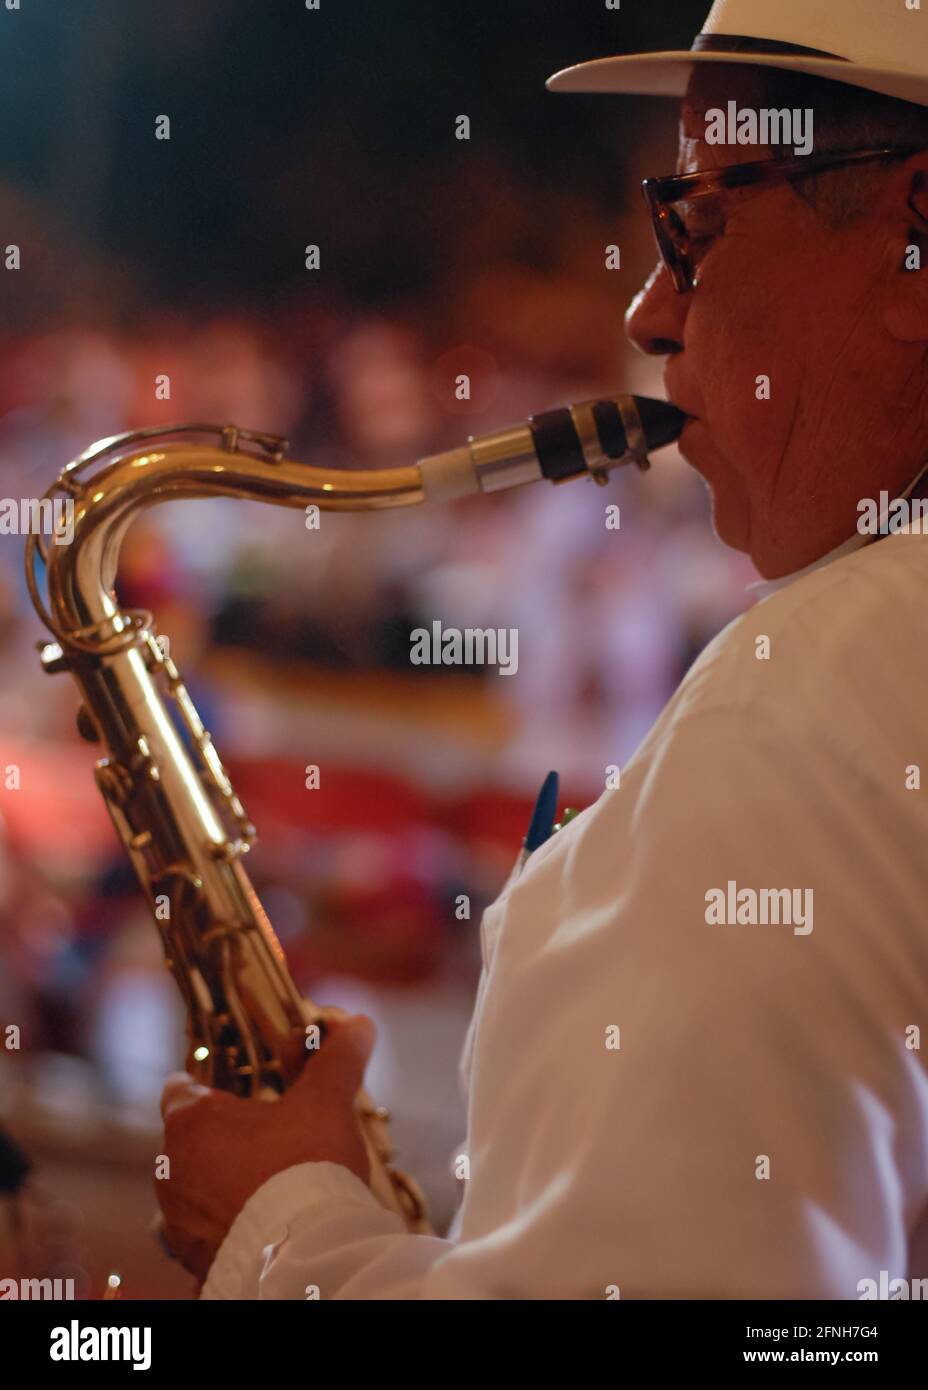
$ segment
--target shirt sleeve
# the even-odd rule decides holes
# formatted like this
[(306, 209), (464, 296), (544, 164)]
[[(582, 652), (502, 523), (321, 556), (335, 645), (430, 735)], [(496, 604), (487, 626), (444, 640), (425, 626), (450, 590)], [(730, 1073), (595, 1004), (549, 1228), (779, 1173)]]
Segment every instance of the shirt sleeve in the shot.
[[(795, 716), (756, 708), (697, 715), (672, 725), (627, 769), (621, 784), (550, 841), (490, 913), (488, 970), (474, 1034), (468, 1148), (471, 1163), (457, 1242), (407, 1234), (352, 1174), (331, 1164), (307, 1164), (274, 1177), (247, 1203), (215, 1260), (203, 1297), (321, 1298), (858, 1298), (863, 1280), (906, 1274), (908, 1236), (928, 1200), (928, 1078), (907, 1031), (922, 1018), (928, 987), (928, 947), (912, 876), (928, 831), (922, 810), (901, 818), (898, 772), (849, 757), (824, 730), (797, 730)], [(741, 889), (776, 892), (780, 920), (727, 919)], [(721, 892), (725, 910), (709, 913), (707, 895)]]
[(272, 1177), (250, 1198), (234, 1223), (212, 1267), (201, 1294), (204, 1300), (242, 1299), (413, 1298), (429, 1268), (454, 1246), (438, 1237), (408, 1235), (399, 1216), (386, 1210), (348, 1168), (328, 1162), (297, 1165)]

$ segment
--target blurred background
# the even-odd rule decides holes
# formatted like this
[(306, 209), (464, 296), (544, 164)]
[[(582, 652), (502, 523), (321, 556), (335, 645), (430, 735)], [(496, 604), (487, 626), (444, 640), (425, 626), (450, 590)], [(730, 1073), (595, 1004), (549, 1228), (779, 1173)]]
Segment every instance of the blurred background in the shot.
[[(33, 498), (92, 440), (135, 427), (205, 419), (287, 435), (292, 458), (347, 469), (397, 465), (555, 406), (619, 389), (661, 395), (659, 370), (624, 344), (621, 315), (655, 259), (638, 183), (675, 167), (676, 108), (665, 100), (551, 96), (543, 79), (568, 63), (627, 49), (690, 46), (708, 0), (658, 0), (608, 11), (601, 0), (462, 0), (453, 4), (241, 0), (56, 0), (0, 13), (0, 225), (22, 266), (0, 270), (0, 494)], [(455, 1071), (479, 969), (479, 916), (507, 877), (543, 774), (558, 768), (566, 803), (585, 807), (602, 792), (607, 766), (626, 761), (697, 652), (745, 603), (752, 567), (712, 539), (703, 484), (667, 449), (648, 476), (525, 490), (435, 510), (334, 516), (307, 531), (302, 513), (231, 501), (163, 505), (132, 530), (119, 587), (124, 602), (152, 609), (261, 835), (248, 865), (305, 992), (373, 1015), (381, 1032), (369, 1086), (392, 1111), (401, 1161), (422, 1180), (442, 1229), (461, 1195), (451, 1170), (466, 1124)], [(22, 536), (0, 537), (0, 1122), (31, 1155), (36, 1174), (25, 1234), (0, 1224), (0, 1274), (74, 1276), (78, 1296), (98, 1297), (111, 1267), (122, 1272), (127, 1297), (190, 1297), (191, 1280), (161, 1255), (149, 1235), (161, 1081), (184, 1058), (183, 1017), (159, 957), (157, 938), (93, 784), (93, 751), (77, 737), (73, 683), (41, 674), (35, 644), (42, 634), (22, 582)], [(410, 665), (410, 631), (438, 620), (445, 626), (518, 628), (518, 672)], [(621, 505), (621, 529), (605, 529), (605, 501)], [(606, 269), (606, 246), (620, 247), (621, 269)], [(471, 118), (470, 140), (454, 138), (460, 114)], [(308, 244), (320, 246), (320, 269), (305, 268)], [(460, 373), (471, 378), (470, 400), (455, 398)], [(171, 139), (155, 139), (156, 118), (167, 115)], [(319, 789), (306, 788), (307, 766), (320, 767)]]

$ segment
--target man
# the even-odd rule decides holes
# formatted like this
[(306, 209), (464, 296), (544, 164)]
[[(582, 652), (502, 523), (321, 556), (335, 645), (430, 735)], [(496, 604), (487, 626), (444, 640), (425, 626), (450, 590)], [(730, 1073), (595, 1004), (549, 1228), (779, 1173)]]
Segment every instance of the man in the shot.
[[(351, 1107), (373, 1039), (367, 1019), (342, 1017), (295, 1088), (275, 1107), (232, 1099), (175, 1078), (164, 1094), (171, 1181), (156, 1184), (172, 1245), (218, 1298), (480, 1298), (858, 1298), (928, 1273), (928, 1081), (920, 1040), (928, 1022), (928, 814), (919, 777), (928, 752), (928, 652), (924, 624), (928, 550), (917, 528), (876, 536), (857, 530), (868, 499), (915, 497), (928, 454), (928, 146), (928, 68), (912, 65), (925, 46), (928, 18), (894, 0), (847, 8), (833, 0), (717, 0), (696, 53), (600, 60), (556, 76), (554, 89), (685, 92), (678, 169), (709, 177), (651, 188), (662, 260), (628, 313), (628, 332), (642, 351), (666, 357), (667, 394), (690, 416), (680, 448), (709, 483), (719, 537), (753, 556), (770, 592), (703, 652), (614, 789), (546, 844), (483, 917), (484, 971), (468, 1045), (470, 1174), (452, 1240), (410, 1235), (372, 1198)], [(760, 125), (763, 110), (796, 113), (788, 149), (717, 142), (729, 101)], [(796, 156), (796, 136), (812, 111), (814, 151)]]

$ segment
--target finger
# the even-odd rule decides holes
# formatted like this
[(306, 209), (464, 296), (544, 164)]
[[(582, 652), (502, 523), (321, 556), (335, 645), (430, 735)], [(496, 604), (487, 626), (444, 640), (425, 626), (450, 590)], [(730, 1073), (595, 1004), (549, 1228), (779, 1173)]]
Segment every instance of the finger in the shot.
[(162, 1252), (171, 1258), (176, 1258), (168, 1239), (166, 1220), (163, 1214), (159, 1212), (152, 1219), (150, 1226), (150, 1231), (157, 1245), (161, 1248)]
[(165, 1254), (172, 1258), (182, 1262), (190, 1243), (188, 1238), (181, 1230), (171, 1227), (162, 1219), (153, 1232), (156, 1242)]
[(313, 1089), (332, 1089), (352, 1099), (362, 1085), (365, 1068), (373, 1048), (376, 1035), (375, 1027), (371, 1019), (363, 1014), (330, 1020), (323, 1044), (309, 1059), (296, 1083), (287, 1094)]
[(202, 1283), (205, 1279), (215, 1257), (216, 1250), (209, 1242), (191, 1235), (179, 1228), (164, 1225), (159, 1235), (158, 1242), (166, 1253), (180, 1263)]
[(188, 1073), (176, 1072), (168, 1076), (163, 1089), (161, 1101), (161, 1113), (164, 1120), (177, 1111), (204, 1095), (209, 1094), (209, 1088), (197, 1082)]

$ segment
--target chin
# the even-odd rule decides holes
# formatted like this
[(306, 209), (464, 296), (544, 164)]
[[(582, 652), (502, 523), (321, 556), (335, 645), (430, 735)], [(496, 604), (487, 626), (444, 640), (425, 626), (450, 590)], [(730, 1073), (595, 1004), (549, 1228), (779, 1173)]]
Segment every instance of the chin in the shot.
[(701, 420), (692, 420), (685, 427), (679, 442), (679, 449), (686, 462), (704, 479), (710, 493), (712, 525), (715, 534), (720, 541), (730, 548), (749, 555), (757, 568), (767, 578), (778, 577), (764, 572), (761, 563), (777, 565), (774, 557), (754, 555), (751, 543), (751, 510), (749, 500), (735, 472), (716, 448), (706, 425)]
[(732, 549), (745, 553), (751, 553), (751, 537), (750, 510), (746, 500), (734, 489), (721, 480), (708, 477), (703, 474), (710, 492), (712, 527), (718, 539)]
[(751, 558), (762, 579), (770, 581), (779, 579), (791, 574), (804, 567), (781, 555), (768, 556), (751, 552)]
[(713, 525), (718, 538), (731, 548), (749, 555), (760, 576), (765, 580), (775, 580), (796, 572), (812, 562), (817, 556), (806, 556), (792, 548), (777, 544), (772, 539), (767, 526), (758, 527), (759, 534), (753, 535), (748, 508), (736, 508), (726, 511), (715, 498), (713, 506)]
[[(725, 499), (721, 499), (713, 491), (712, 518), (713, 529), (718, 539), (727, 546), (738, 551), (750, 554), (750, 527), (746, 517), (742, 511), (727, 504)], [(757, 558), (752, 554), (751, 558), (758, 564)]]
[(757, 552), (752, 551), (751, 559), (764, 580), (776, 580), (803, 570), (828, 554), (835, 547), (830, 542), (809, 547), (773, 548), (768, 552), (761, 549)]

